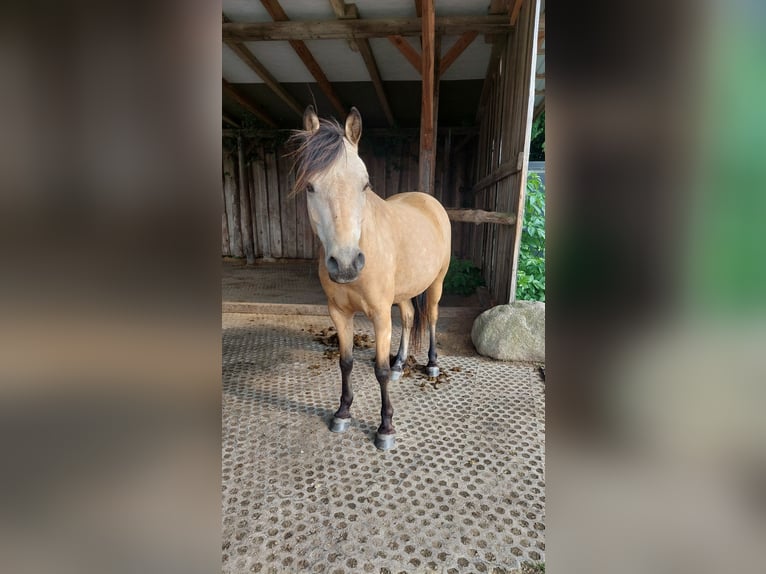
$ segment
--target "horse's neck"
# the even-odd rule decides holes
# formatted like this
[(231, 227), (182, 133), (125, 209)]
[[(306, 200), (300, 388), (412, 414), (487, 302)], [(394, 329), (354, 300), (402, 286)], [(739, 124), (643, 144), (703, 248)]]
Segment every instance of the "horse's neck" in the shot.
[(390, 207), (388, 203), (371, 189), (365, 191), (368, 195), (365, 205), (365, 221), (369, 221), (376, 224), (388, 217)]

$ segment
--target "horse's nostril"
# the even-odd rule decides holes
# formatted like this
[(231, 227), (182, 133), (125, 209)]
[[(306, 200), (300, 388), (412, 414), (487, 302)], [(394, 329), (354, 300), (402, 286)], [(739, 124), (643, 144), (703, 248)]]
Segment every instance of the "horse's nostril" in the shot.
[(354, 267), (357, 272), (361, 271), (365, 264), (365, 258), (364, 254), (360, 252), (357, 256), (354, 261)]
[(339, 268), (338, 263), (336, 258), (331, 256), (332, 257), (329, 257), (326, 264), (327, 268), (330, 273), (337, 273)]

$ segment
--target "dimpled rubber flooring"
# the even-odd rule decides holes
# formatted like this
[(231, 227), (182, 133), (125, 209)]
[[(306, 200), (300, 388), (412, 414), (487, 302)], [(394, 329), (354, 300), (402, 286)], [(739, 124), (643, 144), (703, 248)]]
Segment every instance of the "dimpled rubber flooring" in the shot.
[[(389, 384), (397, 433), (395, 449), (381, 453), (372, 444), (380, 413), (379, 389), (373, 373), (374, 349), (355, 349), (353, 421), (347, 434), (331, 434), (327, 427), (339, 400), (340, 376), (337, 358), (325, 358), (326, 347), (311, 334), (330, 325), (329, 317), (223, 314), (223, 424), (222, 497), (223, 519), (223, 572), (440, 572), (515, 572), (523, 562), (541, 562), (545, 559), (544, 384), (535, 367), (498, 362), (479, 357), (441, 356), (438, 361), (448, 380), (435, 386), (420, 375)], [(370, 323), (357, 315), (355, 332), (373, 334)], [(422, 352), (415, 356), (422, 364)]]

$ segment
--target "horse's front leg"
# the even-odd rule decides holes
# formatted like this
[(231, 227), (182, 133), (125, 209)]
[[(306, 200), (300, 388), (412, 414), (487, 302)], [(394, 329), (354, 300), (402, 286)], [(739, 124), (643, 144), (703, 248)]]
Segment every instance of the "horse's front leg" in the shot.
[(388, 385), (390, 374), (390, 360), (389, 356), (392, 330), (390, 305), (387, 309), (376, 311), (372, 317), (375, 331), (376, 347), (375, 374), (380, 386), (381, 398), (381, 424), (376, 434), (375, 446), (381, 450), (387, 450), (393, 447), (395, 443), (395, 430), (392, 423), (393, 411), (388, 392)]
[(341, 433), (349, 429), (351, 419), (350, 408), (353, 401), (353, 392), (351, 384), (351, 373), (353, 366), (353, 314), (345, 312), (332, 305), (328, 305), (331, 318), (337, 330), (340, 355), (339, 363), (341, 371), (342, 389), (339, 408), (334, 416), (330, 427), (330, 431)]

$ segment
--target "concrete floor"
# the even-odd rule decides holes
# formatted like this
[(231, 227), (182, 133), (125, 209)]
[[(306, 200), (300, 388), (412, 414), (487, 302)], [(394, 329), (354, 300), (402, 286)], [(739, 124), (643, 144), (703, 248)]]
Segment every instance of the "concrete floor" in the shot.
[[(223, 313), (223, 492), (223, 572), (371, 572), (376, 573), (421, 572), (515, 572), (525, 563), (545, 561), (544, 384), (535, 366), (497, 362), (476, 355), (469, 339), (473, 313), (445, 308), (439, 324), (439, 364), (447, 379), (437, 384), (417, 372), (390, 386), (397, 436), (394, 450), (379, 452), (372, 443), (380, 417), (379, 389), (373, 373), (374, 348), (355, 348), (353, 423), (345, 435), (329, 433), (328, 424), (339, 401), (340, 379), (337, 357), (315, 334), (332, 325), (327, 315)], [(248, 301), (251, 309), (269, 309), (268, 303), (289, 304), (291, 300), (317, 310), (325, 303), (313, 265), (296, 263), (250, 268), (231, 266), (224, 274), (224, 302)], [(373, 328), (367, 319), (357, 315), (356, 332), (374, 338)], [(420, 351), (415, 357), (422, 366), (426, 354)], [(399, 337), (400, 325), (395, 320), (394, 339)]]

